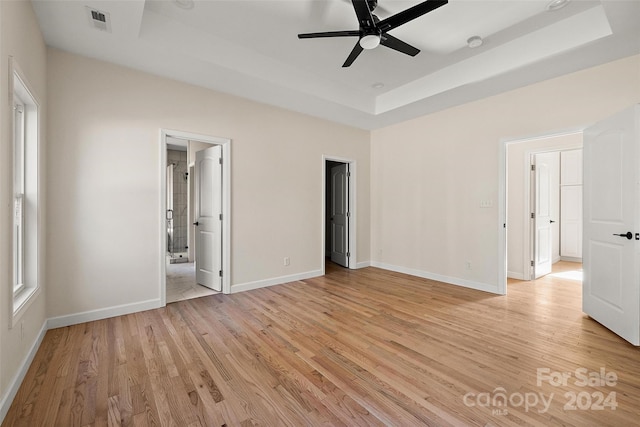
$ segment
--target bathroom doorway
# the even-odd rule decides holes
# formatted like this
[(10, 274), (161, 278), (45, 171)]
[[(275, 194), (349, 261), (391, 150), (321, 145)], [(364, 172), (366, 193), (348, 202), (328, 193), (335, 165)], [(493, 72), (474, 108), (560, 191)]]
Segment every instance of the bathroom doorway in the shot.
[(166, 198), (167, 244), (167, 257), (170, 264), (189, 262), (188, 251), (189, 247), (188, 230), (188, 202), (190, 197), (189, 184), (191, 180), (189, 176), (187, 154), (188, 142), (168, 137), (167, 148)]
[[(229, 293), (229, 259), (228, 254), (229, 226), (228, 185), (229, 177), (228, 169), (229, 160), (223, 157), (230, 150), (224, 145), (230, 141), (173, 131), (163, 131), (161, 145), (163, 154), (162, 183), (163, 207), (162, 218), (163, 256), (161, 280), (161, 297), (165, 303), (170, 303), (214, 294), (220, 291)], [(217, 243), (213, 251), (208, 241), (198, 252), (198, 224), (204, 219), (198, 209), (204, 199), (215, 199), (219, 201), (217, 206), (220, 211), (215, 217), (219, 219)], [(219, 154), (215, 162), (219, 176), (214, 187), (209, 186), (207, 194), (202, 193), (203, 184), (206, 180), (197, 185), (198, 177), (197, 159), (200, 154), (213, 151)], [(204, 272), (209, 276), (215, 275), (215, 287), (209, 281), (202, 281)], [(212, 265), (216, 266), (215, 271), (208, 271)], [(203, 173), (202, 179), (210, 174)]]

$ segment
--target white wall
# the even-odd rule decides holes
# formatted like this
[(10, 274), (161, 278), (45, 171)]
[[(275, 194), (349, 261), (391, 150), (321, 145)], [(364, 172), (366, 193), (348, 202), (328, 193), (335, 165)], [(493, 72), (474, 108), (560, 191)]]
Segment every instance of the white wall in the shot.
[[(526, 219), (525, 206), (526, 189), (529, 184), (527, 177), (530, 172), (524, 166), (530, 162), (530, 153), (537, 152), (552, 151), (582, 147), (582, 133), (569, 133), (525, 140), (508, 144), (507, 149), (507, 222), (508, 226), (507, 241), (507, 267), (508, 277), (523, 279), (525, 275), (525, 268), (529, 253), (530, 236), (529, 223)], [(559, 256), (559, 250), (556, 243), (554, 247), (554, 257)], [(556, 220), (559, 225), (559, 217)]]
[[(506, 139), (545, 134), (588, 125), (640, 101), (640, 56), (635, 56), (439, 112), (372, 132), (371, 223), (372, 260), (375, 264), (484, 289), (496, 289), (498, 278), (498, 256), (499, 224), (504, 220), (498, 217), (499, 146)], [(480, 200), (493, 200), (493, 208), (480, 208)], [(472, 269), (466, 269), (466, 262), (470, 262)]]
[[(46, 273), (44, 269), (44, 239), (46, 231), (43, 219), (46, 214), (44, 207), (46, 198), (44, 160), (46, 153), (46, 137), (44, 133), (46, 118), (46, 48), (30, 2), (24, 0), (0, 2), (0, 117), (0, 211), (0, 403), (0, 422), (9, 403), (8, 397), (18, 384), (15, 381), (22, 372), (32, 347), (36, 344), (45, 321), (46, 309), (45, 305)], [(13, 56), (26, 78), (34, 96), (41, 102), (39, 111), (40, 119), (40, 147), (39, 222), (41, 239), (39, 256), (40, 264), (40, 285), (43, 290), (22, 316), (18, 324), (10, 330), (13, 267), (12, 258), (12, 248), (13, 160), (12, 120), (13, 112), (9, 105), (9, 81), (8, 77), (9, 63), (9, 56)]]
[[(232, 205), (231, 286), (291, 275), (320, 271), (322, 259), (322, 154), (352, 158), (358, 161), (358, 261), (369, 261), (369, 173), (370, 153), (368, 132), (98, 61), (51, 49), (48, 54), (49, 120), (49, 175), (50, 202), (48, 215), (49, 237), (47, 251), (50, 285), (47, 302), (50, 316), (54, 317), (159, 299), (160, 276), (160, 174), (160, 127), (232, 139)], [(291, 257), (291, 266), (283, 266), (284, 256)]]

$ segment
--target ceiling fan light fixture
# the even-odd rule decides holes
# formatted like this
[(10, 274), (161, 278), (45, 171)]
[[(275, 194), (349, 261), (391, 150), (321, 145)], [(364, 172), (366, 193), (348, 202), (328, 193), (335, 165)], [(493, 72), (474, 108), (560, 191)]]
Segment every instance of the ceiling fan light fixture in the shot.
[(480, 47), (483, 43), (483, 39), (479, 36), (472, 36), (467, 40), (467, 44), (469, 48), (475, 48)]
[(364, 49), (370, 50), (375, 48), (380, 45), (381, 35), (370, 34), (362, 37), (359, 41), (360, 46)]
[(563, 8), (569, 4), (570, 0), (552, 0), (547, 4), (546, 9), (548, 11), (556, 11)]

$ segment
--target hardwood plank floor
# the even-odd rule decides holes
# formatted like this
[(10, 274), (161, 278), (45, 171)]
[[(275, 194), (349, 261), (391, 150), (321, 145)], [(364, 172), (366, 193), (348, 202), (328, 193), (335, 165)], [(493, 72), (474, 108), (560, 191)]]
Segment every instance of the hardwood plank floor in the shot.
[[(498, 296), (373, 268), (352, 271), (328, 265), (324, 277), (230, 295), (220, 294), (171, 304), (159, 309), (48, 331), (2, 426), (184, 426), (313, 425), (358, 426), (381, 425), (488, 426), (511, 425), (615, 426), (638, 425), (640, 414), (640, 351), (581, 313), (581, 282), (551, 275), (534, 282), (509, 281), (507, 296)], [(591, 375), (591, 385), (580, 384), (584, 375)]]

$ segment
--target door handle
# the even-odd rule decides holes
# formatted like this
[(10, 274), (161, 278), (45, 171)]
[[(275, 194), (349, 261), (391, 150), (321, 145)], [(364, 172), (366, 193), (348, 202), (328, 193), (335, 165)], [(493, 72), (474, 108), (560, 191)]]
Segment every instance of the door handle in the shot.
[(554, 223), (557, 221), (551, 220), (550, 219), (550, 223)]
[(199, 224), (199, 222), (197, 221), (193, 223), (193, 225), (198, 226)]
[(612, 234), (615, 236), (625, 237), (629, 240), (631, 240), (633, 237), (632, 231), (631, 233), (630, 231), (624, 234)]

